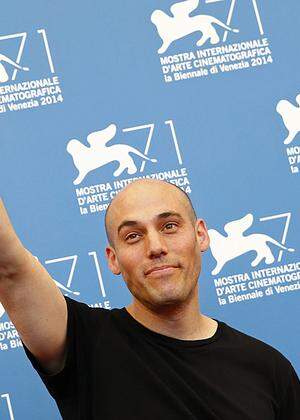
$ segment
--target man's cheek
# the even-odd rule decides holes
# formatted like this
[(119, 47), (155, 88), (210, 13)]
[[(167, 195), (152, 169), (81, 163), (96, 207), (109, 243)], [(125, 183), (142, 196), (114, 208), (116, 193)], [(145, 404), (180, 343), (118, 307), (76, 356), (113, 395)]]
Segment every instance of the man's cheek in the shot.
[(186, 241), (187, 242), (181, 241), (180, 240), (177, 249), (177, 253), (180, 255), (190, 255), (193, 250), (194, 250), (194, 245), (190, 243), (192, 242)]

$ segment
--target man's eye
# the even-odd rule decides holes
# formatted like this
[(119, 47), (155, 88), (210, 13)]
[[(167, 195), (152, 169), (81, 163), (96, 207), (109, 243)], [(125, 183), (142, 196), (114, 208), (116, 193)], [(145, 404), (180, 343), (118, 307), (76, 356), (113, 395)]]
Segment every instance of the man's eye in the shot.
[(130, 234), (124, 239), (128, 240), (132, 239), (136, 239), (136, 236), (138, 236), (138, 234), (134, 233)]
[[(166, 227), (168, 231), (169, 230), (172, 230), (172, 226), (178, 227), (177, 226), (177, 224), (170, 222), (171, 223), (167, 223), (165, 226), (165, 229)], [(167, 228), (168, 226), (171, 226), (171, 228)]]

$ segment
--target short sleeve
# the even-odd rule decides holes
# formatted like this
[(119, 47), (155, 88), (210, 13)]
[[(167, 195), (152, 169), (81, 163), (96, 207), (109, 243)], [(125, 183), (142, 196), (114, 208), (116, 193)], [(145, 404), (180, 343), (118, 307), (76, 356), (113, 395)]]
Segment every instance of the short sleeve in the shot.
[(300, 382), (296, 372), (292, 365), (289, 362), (289, 368), (287, 373), (288, 379), (287, 385), (285, 391), (282, 396), (280, 408), (279, 413), (278, 420), (300, 420)]
[(32, 365), (44, 383), (47, 389), (53, 398), (58, 399), (66, 398), (74, 393), (74, 387), (76, 387), (76, 380), (81, 363), (80, 359), (84, 353), (83, 345), (87, 342), (89, 336), (89, 332), (92, 327), (91, 324), (91, 312), (94, 310), (85, 304), (74, 300), (65, 296), (68, 314), (67, 327), (67, 336), (66, 361), (64, 367), (59, 373), (53, 374), (48, 374), (44, 372), (37, 359), (23, 343), (24, 350)]

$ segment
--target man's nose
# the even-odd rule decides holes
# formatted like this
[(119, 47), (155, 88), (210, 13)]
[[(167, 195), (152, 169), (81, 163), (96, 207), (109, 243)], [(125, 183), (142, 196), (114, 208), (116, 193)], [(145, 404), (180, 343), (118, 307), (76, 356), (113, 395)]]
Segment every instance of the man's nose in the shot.
[(147, 249), (147, 254), (149, 258), (154, 258), (158, 257), (162, 255), (166, 255), (168, 251), (166, 243), (162, 233), (157, 231), (150, 231), (152, 232), (148, 232), (147, 237), (146, 243)]

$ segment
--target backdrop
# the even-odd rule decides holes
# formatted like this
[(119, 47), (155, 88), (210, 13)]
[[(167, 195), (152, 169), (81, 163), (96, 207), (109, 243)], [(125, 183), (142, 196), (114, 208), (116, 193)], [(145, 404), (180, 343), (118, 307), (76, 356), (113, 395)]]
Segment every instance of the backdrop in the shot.
[[(207, 222), (211, 239), (211, 249), (204, 254), (199, 296), (202, 312), (270, 344), (283, 353), (300, 373), (299, 344), (300, 236), (299, 170), (300, 166), (299, 1), (225, 0), (190, 0), (178, 2), (165, 0), (99, 2), (95, 0), (81, 2), (53, 0), (49, 2), (12, 0), (2, 5), (0, 47), (1, 193), (15, 228), (24, 244), (48, 270), (64, 294), (94, 306), (110, 308), (127, 306), (132, 299), (123, 280), (109, 272), (105, 257), (104, 213), (111, 199), (133, 179), (145, 177), (167, 180), (183, 188), (191, 197), (198, 215)], [(60, 419), (57, 407), (25, 356), (17, 333), (4, 310), (0, 306), (0, 419)]]

